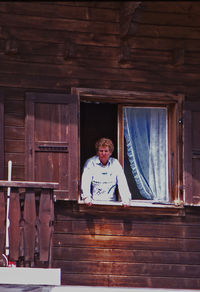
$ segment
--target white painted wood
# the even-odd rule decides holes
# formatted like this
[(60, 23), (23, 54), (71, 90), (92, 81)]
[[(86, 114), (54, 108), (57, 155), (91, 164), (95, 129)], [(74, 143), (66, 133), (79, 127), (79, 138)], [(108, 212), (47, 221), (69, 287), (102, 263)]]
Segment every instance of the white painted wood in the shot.
[[(98, 287), (80, 286), (62, 286), (58, 287), (53, 287), (51, 290), (51, 292), (63, 292), (68, 291), (73, 292), (88, 292), (92, 291), (99, 292), (124, 292), (128, 291), (135, 292), (193, 292), (195, 291), (191, 289), (174, 289), (156, 288), (138, 288), (120, 287)], [(196, 291), (200, 291), (200, 290), (195, 290)]]
[(60, 269), (54, 269), (34, 268), (12, 267), (0, 267), (0, 284), (19, 284), (40, 285), (60, 285), (61, 283), (61, 273)]

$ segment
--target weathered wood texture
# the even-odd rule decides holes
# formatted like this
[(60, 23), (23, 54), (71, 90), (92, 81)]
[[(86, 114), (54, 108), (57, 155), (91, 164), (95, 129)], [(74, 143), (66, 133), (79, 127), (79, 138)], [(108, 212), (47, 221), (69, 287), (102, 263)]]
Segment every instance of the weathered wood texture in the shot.
[[(117, 1), (108, 2), (104, 1), (88, 2), (77, 1), (67, 2), (0, 2), (0, 85), (4, 93), (4, 178), (7, 179), (7, 160), (13, 160), (12, 180), (25, 180), (25, 92), (71, 93), (71, 87), (80, 87), (147, 92), (179, 93), (185, 95), (188, 101), (199, 100), (200, 58), (200, 36), (199, 32), (200, 20), (200, 6), (198, 2), (188, 1), (143, 1), (129, 18), (128, 29), (121, 35), (121, 3)], [(111, 208), (91, 211), (79, 210), (78, 206), (61, 202), (56, 204), (56, 222), (53, 243), (53, 266), (62, 267), (62, 284), (179, 288), (200, 288), (199, 274), (200, 270), (200, 242), (199, 209), (188, 209), (185, 216), (169, 216), (152, 210), (145, 215), (141, 211), (134, 213), (135, 209), (129, 213), (118, 208), (111, 212)], [(28, 225), (27, 231), (31, 239), (33, 235), (30, 227), (35, 219), (30, 219), (26, 212)], [(30, 205), (33, 195), (32, 193), (27, 205)], [(29, 253), (33, 252), (33, 246), (29, 246)], [(0, 223), (5, 219), (1, 212)], [(5, 201), (1, 191), (0, 200)], [(4, 230), (0, 228), (0, 235), (4, 234)], [(47, 239), (50, 234), (45, 234)]]
[[(126, 17), (127, 9), (122, 9), (121, 2), (65, 2), (39, 2), (35, 3), (5, 2), (0, 3), (0, 87), (4, 87), (5, 99), (5, 165), (9, 158), (13, 160), (13, 178), (23, 180), (25, 175), (24, 156), (24, 117), (25, 113), (24, 104), (25, 92), (34, 90), (39, 91), (70, 92), (71, 87), (105, 88), (123, 90), (153, 91), (171, 93), (184, 93), (188, 100), (199, 98), (199, 80), (200, 76), (199, 63), (199, 33), (198, 29), (200, 22), (198, 15), (200, 10), (198, 2), (168, 2), (143, 1), (134, 11), (133, 7), (128, 14), (130, 21), (128, 29), (122, 36), (119, 29), (123, 23), (123, 10)], [(7, 172), (5, 167), (4, 177)]]
[[(51, 247), (53, 228), (54, 216), (53, 193), (54, 188), (58, 187), (58, 184), (13, 181), (11, 182), (0, 180), (0, 200), (1, 204), (0, 215), (0, 247), (1, 253), (7, 253), (9, 260), (14, 261), (21, 266), (34, 266), (36, 257), (38, 256), (41, 262), (46, 262), (50, 267), (51, 263)], [(8, 202), (6, 193), (7, 187), (11, 187), (11, 191), (9, 199), (8, 220), (7, 227), (8, 225), (8, 230), (9, 246), (5, 246), (6, 231), (5, 226), (7, 206)], [(8, 247), (8, 253), (5, 252)]]
[(184, 121), (183, 128), (185, 133), (183, 142), (185, 146), (184, 149), (184, 161), (185, 159), (184, 167), (183, 190), (185, 193), (185, 202), (191, 204), (199, 204), (200, 200), (200, 175), (199, 171), (200, 165), (200, 132), (199, 128), (200, 116), (200, 102), (185, 102), (183, 108), (183, 113)]
[(101, 206), (99, 208), (74, 205), (61, 202), (57, 204), (55, 217), (56, 221), (53, 242), (53, 267), (61, 267), (62, 271), (62, 284), (91, 285), (121, 286), (165, 288), (200, 288), (199, 276), (200, 270), (200, 233), (199, 210), (194, 214), (188, 214), (186, 209), (186, 215), (182, 216), (178, 215), (168, 216), (159, 215), (158, 211), (154, 210), (150, 211), (148, 215), (143, 215), (142, 210), (105, 207)]
[[(136, 10), (132, 9), (133, 15), (129, 13), (130, 23), (126, 35), (120, 36), (121, 18), (120, 10), (127, 11), (122, 9), (120, 2), (65, 2), (40, 2), (36, 3), (2, 2), (0, 6), (0, 87), (4, 87), (5, 97), (5, 165), (9, 158), (13, 160), (13, 178), (23, 180), (25, 175), (24, 156), (25, 151), (24, 144), (24, 97), (26, 91), (39, 91), (70, 92), (71, 87), (105, 88), (123, 90), (154, 91), (170, 93), (185, 93), (188, 99), (198, 99), (199, 93), (199, 35), (198, 28), (200, 21), (198, 15), (199, 9), (199, 2), (170, 2), (169, 6), (167, 2), (145, 1), (140, 3)], [(128, 50), (129, 55), (123, 53)], [(5, 177), (7, 172), (5, 167)]]
[(59, 183), (59, 189), (55, 190), (56, 197), (60, 199), (69, 199), (78, 198), (78, 143), (77, 108), (78, 104), (76, 96), (64, 94), (54, 94), (30, 93), (26, 95), (26, 128), (25, 126), (26, 137), (25, 141), (26, 147), (26, 180), (57, 182)]

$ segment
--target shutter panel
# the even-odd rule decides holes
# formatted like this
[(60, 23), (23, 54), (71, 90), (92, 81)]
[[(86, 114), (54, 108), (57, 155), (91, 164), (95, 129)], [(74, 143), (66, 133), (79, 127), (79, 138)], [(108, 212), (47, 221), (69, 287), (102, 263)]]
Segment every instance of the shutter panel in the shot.
[(0, 91), (0, 179), (4, 179), (4, 98), (3, 93), (4, 92)]
[(183, 156), (184, 160), (183, 167), (183, 176), (184, 196), (184, 200), (186, 205), (200, 205), (200, 102), (185, 102), (183, 106)]
[(59, 189), (55, 190), (56, 198), (61, 199), (74, 200), (78, 199), (78, 132), (77, 109), (77, 95), (36, 93), (27, 93), (26, 96), (26, 175), (26, 180), (34, 181), (59, 182)]

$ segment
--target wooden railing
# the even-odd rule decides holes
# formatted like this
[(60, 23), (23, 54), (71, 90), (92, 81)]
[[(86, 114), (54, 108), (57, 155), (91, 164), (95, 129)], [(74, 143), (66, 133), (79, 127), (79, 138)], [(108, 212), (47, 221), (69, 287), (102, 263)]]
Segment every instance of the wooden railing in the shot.
[[(51, 267), (51, 247), (54, 217), (54, 203), (53, 190), (58, 188), (59, 183), (39, 182), (6, 181), (0, 180), (0, 251), (3, 255), (7, 248), (9, 255), (9, 260), (17, 263), (17, 265), (34, 267), (36, 264), (36, 257), (38, 262), (47, 263), (48, 267)], [(9, 246), (5, 247), (6, 231), (6, 226), (7, 198), (7, 191), (10, 187), (10, 196), (8, 222), (9, 220)]]

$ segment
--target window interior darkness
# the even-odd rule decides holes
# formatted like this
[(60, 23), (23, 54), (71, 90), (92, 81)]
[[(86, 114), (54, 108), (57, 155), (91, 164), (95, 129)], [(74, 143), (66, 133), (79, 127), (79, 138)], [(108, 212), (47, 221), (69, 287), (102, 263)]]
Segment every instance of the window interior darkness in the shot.
[(81, 173), (82, 173), (83, 166), (86, 160), (92, 156), (96, 155), (95, 146), (96, 141), (100, 138), (104, 137), (108, 138), (112, 140), (114, 144), (114, 148), (113, 157), (117, 158), (117, 104), (100, 103), (96, 103), (82, 102), (80, 104), (80, 151)]

